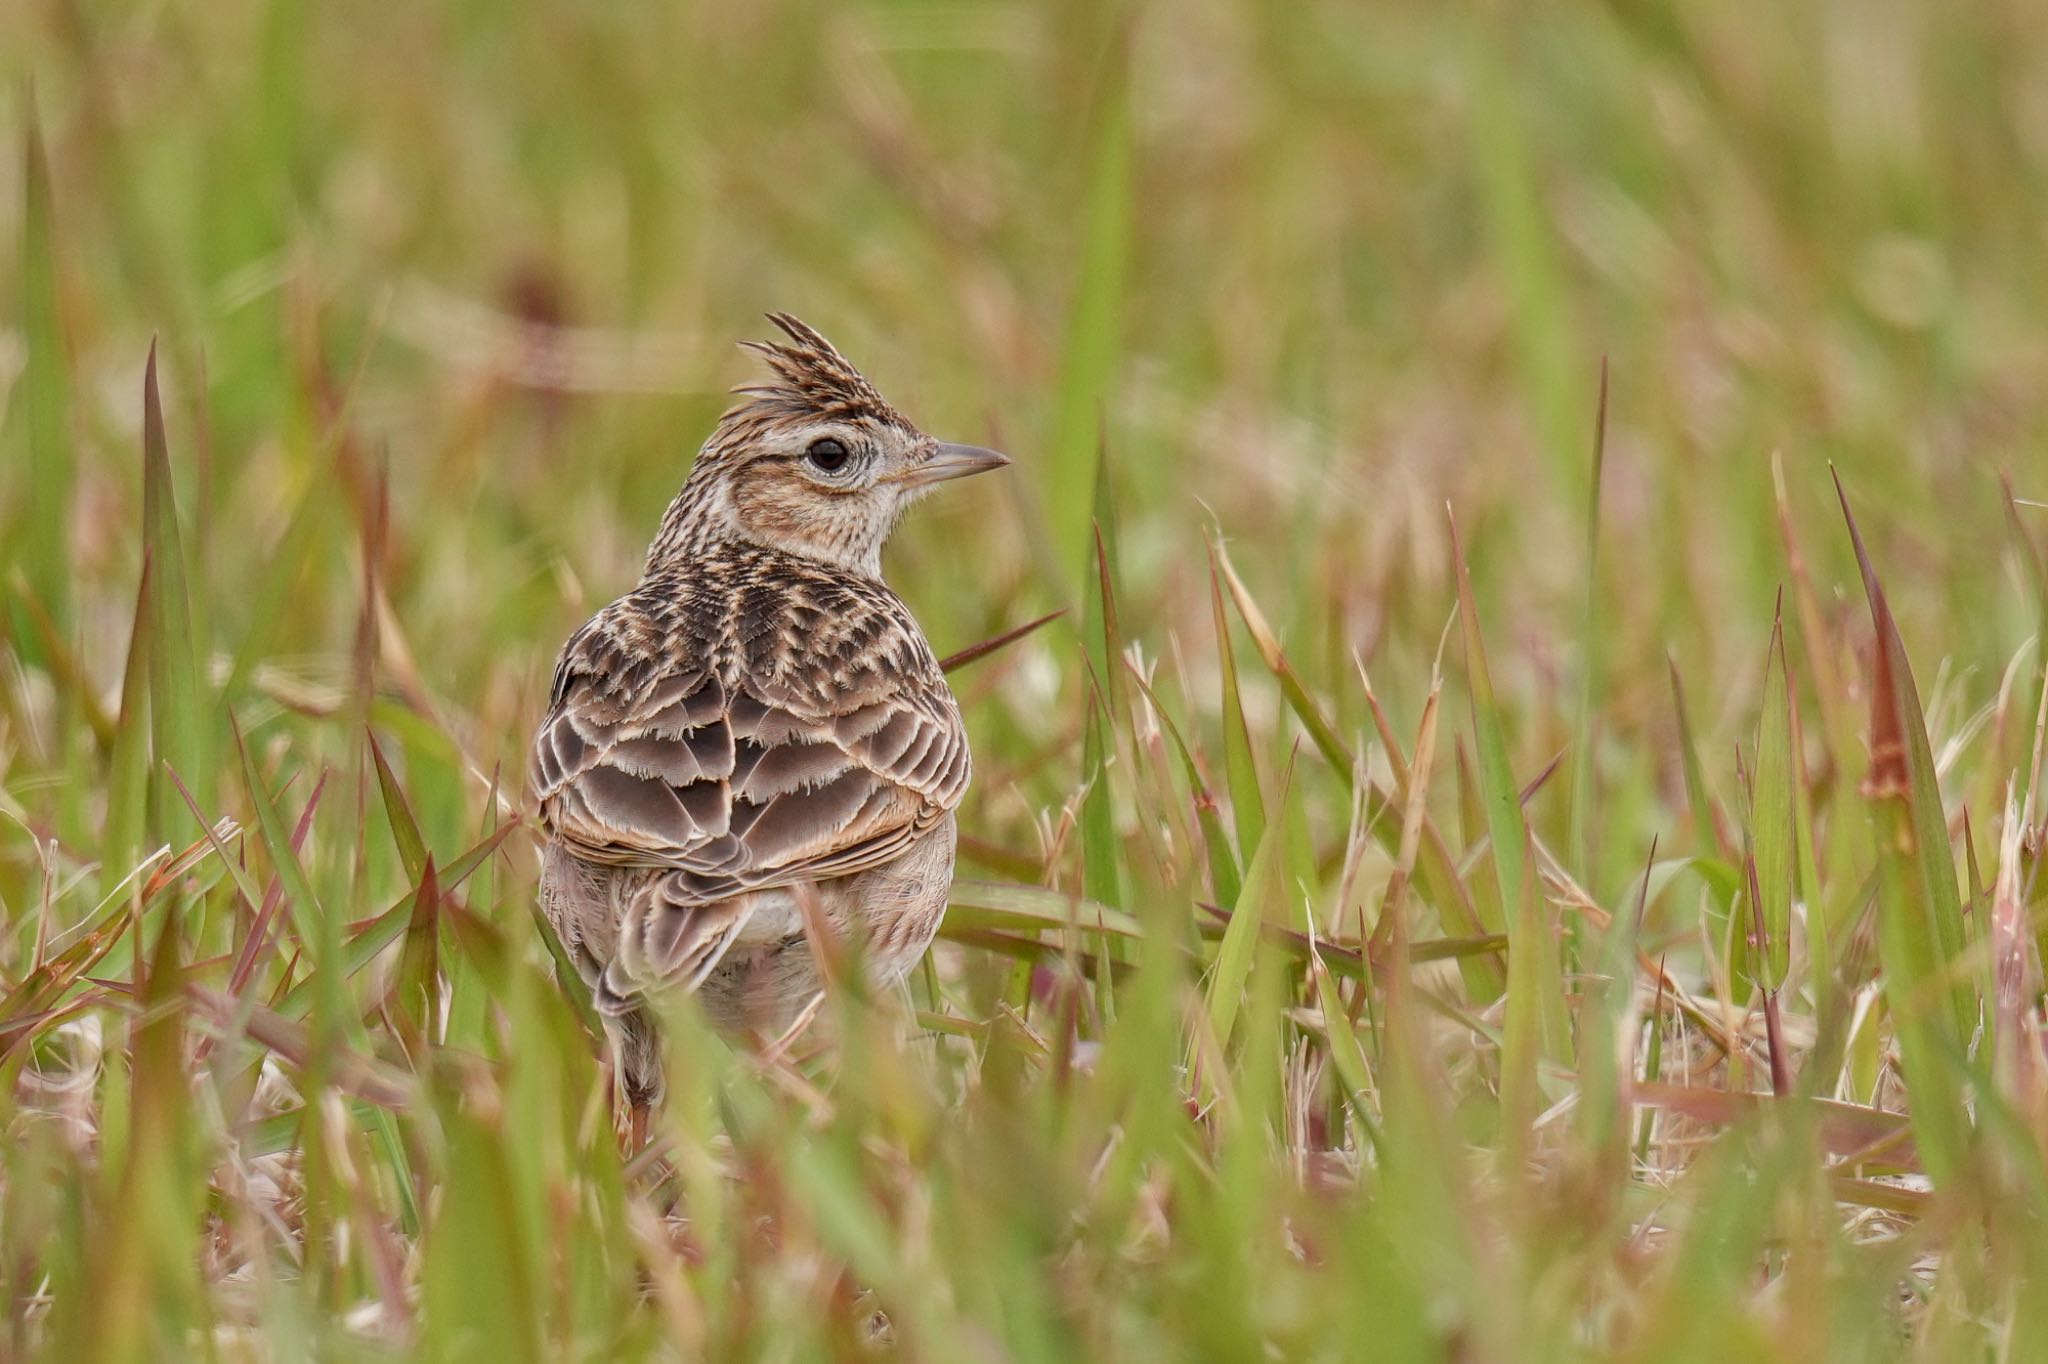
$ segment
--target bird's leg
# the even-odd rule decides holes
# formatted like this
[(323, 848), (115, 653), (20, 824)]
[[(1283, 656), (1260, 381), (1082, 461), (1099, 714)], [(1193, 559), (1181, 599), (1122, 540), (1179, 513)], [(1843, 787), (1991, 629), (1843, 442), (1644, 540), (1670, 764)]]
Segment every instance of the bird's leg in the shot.
[(638, 1148), (630, 1134), (631, 1103), (622, 1065), (614, 1047), (608, 1047), (604, 1068), (608, 1079), (614, 1135), (622, 1160), (630, 1160)]
[(637, 1010), (606, 1019), (608, 1042), (607, 1064), (611, 1075), (614, 1131), (623, 1157), (629, 1161), (645, 1150), (663, 1091), (658, 1038), (646, 1016)]
[(615, 1133), (622, 1159), (629, 1162), (647, 1147), (653, 1111), (651, 1104), (635, 1101), (624, 1085), (615, 1085), (614, 1119)]

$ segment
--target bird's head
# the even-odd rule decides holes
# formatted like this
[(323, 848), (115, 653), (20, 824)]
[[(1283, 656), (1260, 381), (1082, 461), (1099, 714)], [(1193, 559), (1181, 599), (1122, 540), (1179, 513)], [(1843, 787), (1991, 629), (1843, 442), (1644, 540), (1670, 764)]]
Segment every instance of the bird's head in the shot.
[(650, 557), (650, 567), (706, 536), (729, 536), (878, 577), (881, 550), (905, 510), (941, 482), (1001, 467), (1010, 461), (992, 449), (939, 442), (908, 422), (821, 334), (788, 314), (769, 314), (789, 341), (744, 343), (767, 360), (774, 381), (738, 388), (742, 401), (724, 414), (665, 521)]

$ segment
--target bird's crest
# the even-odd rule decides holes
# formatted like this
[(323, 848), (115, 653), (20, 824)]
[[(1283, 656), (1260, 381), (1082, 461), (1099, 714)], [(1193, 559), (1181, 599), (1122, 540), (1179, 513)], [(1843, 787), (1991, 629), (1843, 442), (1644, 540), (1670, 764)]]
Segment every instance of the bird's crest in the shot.
[(732, 391), (746, 399), (724, 415), (724, 423), (766, 422), (788, 417), (812, 418), (838, 416), (869, 419), (909, 427), (909, 423), (886, 402), (878, 391), (822, 334), (787, 312), (768, 313), (769, 319), (791, 339), (787, 343), (751, 341), (740, 344), (764, 357), (776, 377), (777, 382), (739, 386)]

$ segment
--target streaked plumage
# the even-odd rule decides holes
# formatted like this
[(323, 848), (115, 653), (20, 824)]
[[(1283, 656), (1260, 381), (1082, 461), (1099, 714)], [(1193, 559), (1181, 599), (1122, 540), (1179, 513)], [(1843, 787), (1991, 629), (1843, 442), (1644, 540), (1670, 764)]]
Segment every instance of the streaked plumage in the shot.
[(837, 931), (860, 938), (873, 978), (892, 983), (926, 950), (943, 911), (953, 860), (954, 814), (969, 781), (970, 759), (962, 717), (917, 622), (880, 577), (879, 551), (903, 510), (933, 482), (1004, 463), (992, 452), (939, 444), (909, 425), (823, 337), (787, 315), (772, 315), (792, 344), (759, 345), (778, 382), (739, 390), (745, 400), (724, 416), (664, 518), (639, 585), (588, 621), (565, 645), (533, 751), (531, 776), (546, 836), (540, 896), (547, 916), (606, 1014), (625, 1100), (643, 1114), (662, 1092), (658, 1046), (642, 1000), (661, 987), (698, 989), (712, 1018), (731, 1028), (778, 1028), (796, 1016), (820, 988), (798, 895), (810, 895)]

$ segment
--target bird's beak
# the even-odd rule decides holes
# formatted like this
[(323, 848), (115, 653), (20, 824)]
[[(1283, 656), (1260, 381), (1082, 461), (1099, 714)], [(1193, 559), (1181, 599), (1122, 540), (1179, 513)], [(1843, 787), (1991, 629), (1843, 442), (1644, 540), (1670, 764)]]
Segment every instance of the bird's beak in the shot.
[(962, 444), (939, 443), (929, 458), (903, 475), (902, 482), (909, 487), (921, 487), (997, 469), (1012, 463), (1009, 457), (992, 449)]

